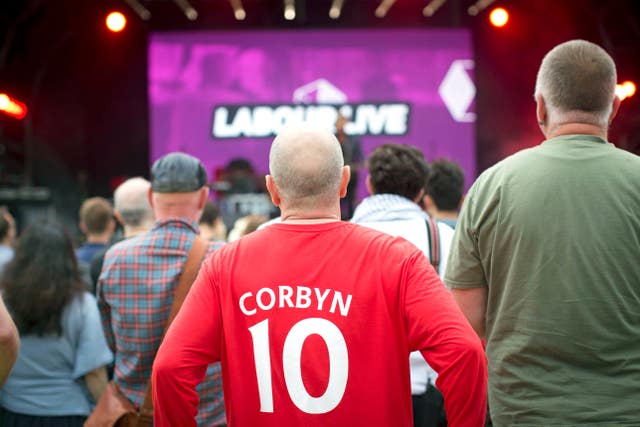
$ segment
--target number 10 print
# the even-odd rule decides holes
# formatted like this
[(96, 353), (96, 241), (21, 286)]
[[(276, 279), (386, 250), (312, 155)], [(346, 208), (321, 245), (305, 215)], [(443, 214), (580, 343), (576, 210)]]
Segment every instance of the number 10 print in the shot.
[[(326, 413), (334, 409), (341, 401), (345, 391), (348, 377), (348, 353), (345, 340), (340, 330), (335, 324), (328, 320), (320, 318), (309, 318), (296, 323), (286, 336), (283, 349), (283, 371), (287, 390), (292, 401), (301, 411), (311, 414), (319, 414)], [(313, 334), (319, 335), (327, 346), (329, 357), (329, 379), (327, 388), (322, 396), (314, 397), (308, 393), (303, 383), (301, 367), (302, 348), (306, 339)], [(260, 412), (273, 413), (273, 396), (270, 353), (269, 332), (268, 318), (249, 328), (252, 337), (254, 357), (260, 401)]]

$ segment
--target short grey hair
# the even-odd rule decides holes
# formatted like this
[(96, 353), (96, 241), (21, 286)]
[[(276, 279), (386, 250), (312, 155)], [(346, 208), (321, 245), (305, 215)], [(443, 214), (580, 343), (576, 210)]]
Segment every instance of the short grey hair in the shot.
[(317, 128), (309, 124), (303, 124), (286, 128), (275, 138), (270, 150), (269, 159), (270, 173), (283, 199), (291, 203), (306, 204), (329, 202), (339, 194), (344, 160), (340, 144), (334, 135), (326, 129)]
[(153, 211), (148, 200), (148, 192), (150, 188), (150, 182), (143, 178), (139, 177), (135, 177), (127, 180), (118, 187), (114, 193), (114, 208), (119, 213), (124, 225), (135, 227), (139, 226), (145, 222), (153, 220)]
[(596, 44), (583, 40), (571, 40), (555, 47), (547, 53), (542, 62), (537, 76), (536, 87), (536, 95), (541, 95), (553, 121), (560, 121), (571, 120), (571, 114), (580, 120), (591, 121), (598, 125), (607, 125), (615, 95), (615, 89), (617, 76), (614, 61), (608, 53)]

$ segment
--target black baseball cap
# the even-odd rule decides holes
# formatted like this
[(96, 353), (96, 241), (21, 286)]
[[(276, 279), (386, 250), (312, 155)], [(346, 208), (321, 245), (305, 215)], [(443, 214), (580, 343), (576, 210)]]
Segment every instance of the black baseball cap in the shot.
[(190, 155), (179, 152), (174, 152), (166, 155), (157, 160), (153, 165), (151, 169), (151, 188), (153, 192), (164, 193), (171, 193), (192, 192), (198, 190), (207, 184), (207, 174), (205, 169), (199, 159)]

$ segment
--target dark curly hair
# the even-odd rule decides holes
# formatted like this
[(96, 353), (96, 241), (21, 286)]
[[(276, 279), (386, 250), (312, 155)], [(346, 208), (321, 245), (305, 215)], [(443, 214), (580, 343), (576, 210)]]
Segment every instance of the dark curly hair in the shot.
[(413, 146), (389, 143), (378, 147), (369, 155), (368, 166), (371, 186), (374, 194), (394, 194), (402, 196), (413, 201), (424, 188), (429, 170), (428, 166), (421, 151)]
[(425, 191), (433, 200), (438, 210), (447, 211), (456, 211), (459, 207), (464, 191), (464, 173), (460, 166), (455, 162), (444, 159), (438, 159), (430, 164), (430, 170)]
[(40, 336), (47, 334), (62, 334), (61, 318), (64, 309), (76, 295), (80, 295), (85, 289), (79, 274), (77, 262), (69, 236), (62, 227), (45, 222), (31, 225), (23, 233), (16, 245), (14, 257), (7, 265), (0, 283), (6, 303), (21, 334), (36, 334)]

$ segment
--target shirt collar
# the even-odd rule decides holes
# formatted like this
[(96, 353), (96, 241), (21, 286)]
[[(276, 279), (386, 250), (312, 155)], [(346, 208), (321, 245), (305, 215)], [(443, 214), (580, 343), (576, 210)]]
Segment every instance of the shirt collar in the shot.
[(170, 227), (173, 228), (183, 228), (189, 229), (195, 233), (199, 235), (199, 228), (197, 223), (185, 217), (176, 217), (158, 221), (156, 221), (152, 229), (154, 231), (160, 228)]

